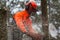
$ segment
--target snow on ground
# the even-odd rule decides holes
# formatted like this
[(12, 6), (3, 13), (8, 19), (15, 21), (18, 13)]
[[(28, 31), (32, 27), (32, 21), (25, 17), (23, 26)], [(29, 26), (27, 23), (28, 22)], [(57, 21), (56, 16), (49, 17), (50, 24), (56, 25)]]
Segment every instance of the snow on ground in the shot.
[[(56, 39), (57, 39), (58, 33), (58, 31), (55, 26), (51, 23), (49, 23), (49, 33), (51, 36), (52, 37)], [(36, 32), (36, 33), (40, 33), (44, 34), (42, 31), (42, 24), (38, 23), (40, 24), (38, 25), (34, 23), (33, 25), (32, 25), (34, 29)], [(59, 32), (60, 32), (60, 31), (59, 30)]]
[(54, 25), (51, 23), (49, 25), (49, 33), (52, 37), (57, 39), (58, 32)]

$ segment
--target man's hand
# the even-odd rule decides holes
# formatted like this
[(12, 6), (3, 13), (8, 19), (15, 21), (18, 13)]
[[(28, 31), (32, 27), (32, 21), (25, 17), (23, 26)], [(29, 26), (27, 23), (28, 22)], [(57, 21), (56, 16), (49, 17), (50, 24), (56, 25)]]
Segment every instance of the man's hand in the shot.
[(27, 32), (26, 34), (31, 37), (37, 39), (41, 39), (42, 35), (35, 33), (31, 32)]

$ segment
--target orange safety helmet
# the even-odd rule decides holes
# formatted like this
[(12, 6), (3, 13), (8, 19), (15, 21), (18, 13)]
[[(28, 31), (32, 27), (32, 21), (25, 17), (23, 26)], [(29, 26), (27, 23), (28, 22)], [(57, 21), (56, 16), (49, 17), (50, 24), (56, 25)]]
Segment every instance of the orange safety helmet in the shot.
[(31, 2), (28, 2), (25, 4), (28, 9), (29, 4), (30, 6), (30, 3), (32, 7), (36, 10), (37, 10), (36, 7), (37, 9), (37, 4), (33, 1), (29, 1)]

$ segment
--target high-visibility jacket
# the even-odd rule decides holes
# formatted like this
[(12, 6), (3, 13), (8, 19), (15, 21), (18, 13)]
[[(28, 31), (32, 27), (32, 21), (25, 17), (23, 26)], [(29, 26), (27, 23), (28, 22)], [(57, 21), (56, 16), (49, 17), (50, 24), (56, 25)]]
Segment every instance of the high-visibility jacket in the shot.
[(13, 17), (17, 25), (17, 26), (20, 30), (20, 31), (24, 32), (33, 31), (32, 24), (32, 22), (29, 17), (30, 16), (27, 11), (28, 10), (26, 10), (19, 12), (15, 13), (15, 15)]

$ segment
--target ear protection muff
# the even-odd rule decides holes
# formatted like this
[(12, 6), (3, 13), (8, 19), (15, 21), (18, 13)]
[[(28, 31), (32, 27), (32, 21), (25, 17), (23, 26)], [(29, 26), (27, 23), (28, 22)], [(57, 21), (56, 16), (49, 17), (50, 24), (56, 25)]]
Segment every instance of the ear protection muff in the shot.
[(29, 10), (29, 6), (25, 5), (25, 9), (28, 10)]
[(29, 8), (31, 4), (30, 2), (28, 5), (25, 5), (25, 9), (28, 10), (29, 10)]

